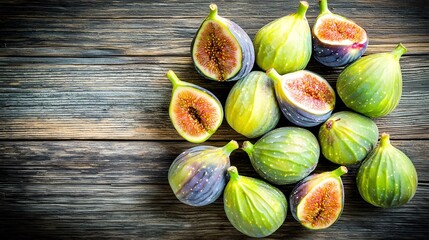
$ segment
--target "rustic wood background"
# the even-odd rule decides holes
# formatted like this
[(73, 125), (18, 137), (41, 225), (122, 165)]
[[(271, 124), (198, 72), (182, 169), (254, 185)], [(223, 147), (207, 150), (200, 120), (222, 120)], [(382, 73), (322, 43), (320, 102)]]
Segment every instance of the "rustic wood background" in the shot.
[[(195, 145), (184, 141), (175, 131), (169, 120), (168, 113), (171, 84), (163, 75), (172, 68), (180, 78), (200, 85), (214, 92), (223, 103), (233, 83), (217, 83), (202, 79), (193, 68), (190, 55), (190, 46), (193, 35), (208, 12), (209, 1), (104, 1), (94, 0), (50, 1), (1, 0), (0, 6), (0, 231), (2, 238), (74, 238), (217, 239), (240, 239), (245, 237), (231, 226), (224, 213), (222, 199), (206, 207), (190, 207), (180, 203), (170, 190), (167, 179), (167, 171), (174, 158), (184, 150)], [(346, 199), (345, 208), (339, 221), (329, 229), (320, 231), (306, 230), (297, 223), (289, 212), (284, 225), (270, 237), (294, 239), (360, 239), (425, 238), (429, 232), (429, 47), (428, 6), (425, 1), (386, 0), (372, 1), (331, 0), (329, 6), (335, 12), (351, 18), (368, 30), (370, 41), (366, 54), (390, 51), (401, 41), (409, 50), (401, 59), (403, 78), (403, 96), (397, 109), (388, 116), (375, 120), (381, 131), (391, 133), (392, 142), (412, 159), (419, 175), (419, 185), (414, 199), (403, 207), (391, 209), (379, 209), (368, 204), (362, 200), (355, 186), (356, 166), (344, 178)], [(295, 12), (299, 1), (276, 0), (267, 2), (242, 0), (237, 2), (217, 1), (220, 15), (230, 18), (243, 27), (252, 39), (260, 27), (274, 19)], [(206, 145), (221, 146), (231, 139), (241, 142), (246, 139), (233, 131), (225, 121)], [(257, 177), (243, 151), (237, 150), (231, 155), (231, 161), (243, 175)], [(322, 75), (334, 85), (341, 69), (328, 69), (312, 60), (307, 68)], [(311, 0), (307, 18), (312, 26), (318, 13), (317, 0)], [(335, 169), (335, 165), (322, 158), (316, 172)], [(279, 186), (288, 195), (293, 186)], [(283, 117), (278, 126), (290, 125)], [(340, 102), (336, 110), (345, 108)]]

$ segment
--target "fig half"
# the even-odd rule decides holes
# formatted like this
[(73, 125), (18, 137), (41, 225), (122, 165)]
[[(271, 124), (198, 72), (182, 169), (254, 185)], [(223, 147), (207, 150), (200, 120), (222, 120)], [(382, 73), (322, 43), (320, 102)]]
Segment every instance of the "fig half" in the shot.
[(275, 69), (268, 69), (267, 74), (274, 82), (274, 87), (279, 105), (285, 117), (291, 122), (299, 126), (306, 127), (310, 127), (318, 125), (326, 121), (330, 117), (335, 105), (335, 92), (328, 82), (320, 76), (312, 72), (306, 70), (302, 70), (284, 75), (279, 75)]
[(342, 166), (333, 171), (316, 174), (312, 174), (297, 184), (292, 191), (290, 197), (290, 206), (293, 217), (305, 227), (311, 229), (315, 230), (328, 228), (338, 220), (342, 212), (344, 204), (344, 193), (343, 184), (340, 176), (348, 172), (346, 167)]
[(218, 9), (216, 4), (210, 4), (210, 12), (199, 28), (192, 42), (191, 49), (192, 57), (195, 68), (201, 75), (210, 80), (223, 81), (234, 81), (245, 77), (253, 68), (255, 57), (253, 45), (251, 39), (243, 29), (231, 20), (218, 16)]
[(204, 146), (199, 146), (191, 148), (183, 152), (174, 160), (169, 169), (168, 174), (168, 180), (171, 188), (177, 198), (182, 202), (191, 206), (205, 206), (217, 200), (222, 193), (228, 179), (227, 170), (230, 165), (230, 161), (229, 157), (230, 153), (239, 147), (236, 141), (232, 140), (229, 143), (222, 147)]
[(354, 61), (363, 55), (368, 45), (368, 39), (366, 31), (356, 23), (340, 15), (332, 13), (328, 8), (327, 0), (320, 0), (319, 3), (320, 9), (320, 13), (312, 29), (313, 43), (313, 55), (316, 60), (325, 66), (334, 67), (344, 66)]
[(216, 131), (221, 124), (223, 119), (223, 109), (221, 104), (214, 94), (205, 89), (194, 84), (188, 83), (180, 80), (171, 69), (166, 75), (173, 85), (172, 95), (170, 103), (169, 112), (170, 118), (175, 128), (180, 135), (189, 142), (198, 143), (204, 142), (206, 140)]

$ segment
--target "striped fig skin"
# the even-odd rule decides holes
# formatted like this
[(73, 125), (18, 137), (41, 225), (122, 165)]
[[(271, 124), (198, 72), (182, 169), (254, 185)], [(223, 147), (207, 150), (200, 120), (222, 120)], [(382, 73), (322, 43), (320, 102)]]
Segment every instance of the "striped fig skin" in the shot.
[(374, 121), (362, 115), (348, 111), (342, 111), (334, 114), (320, 127), (318, 137), (322, 152), (325, 158), (336, 164), (343, 165), (351, 165), (360, 163), (377, 144), (379, 132), (378, 133), (378, 128)]
[(174, 160), (169, 169), (168, 178), (170, 186), (177, 198), (182, 202), (191, 206), (205, 206), (217, 200), (223, 191), (227, 181), (227, 170), (230, 165), (229, 156), (231, 152), (238, 148), (237, 142), (232, 140), (223, 147), (203, 146), (194, 147), (185, 151)]
[(264, 72), (258, 71), (253, 71), (247, 76), (236, 83), (230, 91), (225, 104), (225, 116), (228, 123), (235, 131), (249, 138), (254, 138), (259, 137), (271, 130), (276, 126), (280, 118), (280, 113), (271, 80)]
[(259, 67), (265, 71), (273, 67), (279, 74), (284, 74), (304, 69), (307, 65), (311, 57), (312, 49), (311, 31), (305, 15), (308, 8), (308, 3), (304, 1), (301, 1), (299, 6), (297, 12), (272, 21), (260, 29), (255, 36), (254, 43), (256, 58), (256, 62)]
[(224, 191), (224, 209), (228, 219), (235, 228), (244, 234), (251, 237), (265, 237), (270, 235), (276, 231), (284, 222), (287, 214), (287, 201), (285, 196), (280, 190), (261, 180), (249, 177), (239, 175), (236, 167), (233, 166), (228, 169), (230, 179)]
[(372, 118), (376, 118), (385, 116), (392, 112), (399, 103), (402, 93), (402, 75), (399, 61), (401, 56), (406, 52), (406, 48), (401, 43), (390, 53), (381, 53), (369, 55), (361, 58), (344, 69), (344, 71), (340, 74), (336, 84), (338, 95), (348, 108)]
[(272, 183), (282, 185), (296, 183), (307, 176), (316, 168), (320, 154), (320, 150), (318, 142), (315, 136), (309, 131), (305, 129), (297, 127), (282, 127), (271, 131), (266, 134), (253, 145), (249, 141), (245, 141), (242, 148), (249, 156), (252, 165), (258, 174), (266, 180)]
[[(313, 57), (320, 63), (326, 66), (333, 67), (340, 67), (351, 63), (361, 57), (366, 50), (369, 41), (365, 30), (354, 22), (344, 17), (329, 11), (326, 0), (319, 1), (320, 9), (320, 13), (316, 21), (312, 30), (313, 48)], [(327, 39), (318, 32), (321, 31), (330, 31), (333, 26), (337, 27), (341, 26), (337, 34), (345, 34), (348, 36), (340, 40), (334, 39)], [(332, 21), (332, 25), (328, 23)], [(329, 26), (324, 25), (325, 23)]]
[(293, 189), (290, 196), (290, 207), (293, 217), (305, 227), (313, 230), (326, 229), (336, 222), (339, 218), (342, 212), (344, 205), (344, 188), (340, 176), (348, 172), (346, 167), (342, 166), (331, 172), (325, 172), (318, 174), (313, 174), (300, 181)]
[(412, 162), (402, 151), (391, 145), (389, 135), (383, 132), (380, 140), (380, 144), (373, 150), (363, 162), (358, 171), (356, 180), (359, 192), (363, 199), (369, 203), (377, 207), (388, 208), (401, 206), (409, 202), (415, 195), (418, 183), (418, 178), (416, 170)]
[[(255, 59), (255, 55), (252, 41), (246, 32), (236, 23), (226, 18), (219, 16), (216, 4), (210, 4), (210, 12), (201, 25), (193, 39), (191, 46), (192, 59), (197, 72), (207, 79), (217, 81), (236, 81), (248, 75), (254, 66)], [(224, 46), (219, 46), (229, 54), (236, 56), (239, 59), (228, 59), (218, 58), (217, 55), (222, 55), (218, 52), (210, 54), (210, 58), (214, 59), (214, 62), (224, 64), (223, 66), (230, 66), (232, 61), (240, 61), (232, 63), (241, 66), (237, 72), (231, 75), (229, 72), (225, 73), (226, 77), (221, 74), (221, 76), (214, 76), (209, 74), (209, 66), (201, 64), (198, 56), (197, 43), (199, 39), (208, 38), (203, 33), (206, 28), (211, 27), (205, 23), (214, 24), (222, 29), (227, 34), (222, 34), (222, 36), (209, 36), (214, 37), (219, 41), (226, 40), (224, 41), (229, 43)], [(220, 69), (220, 66), (210, 66), (212, 67)], [(235, 51), (240, 51), (237, 53), (233, 52)]]

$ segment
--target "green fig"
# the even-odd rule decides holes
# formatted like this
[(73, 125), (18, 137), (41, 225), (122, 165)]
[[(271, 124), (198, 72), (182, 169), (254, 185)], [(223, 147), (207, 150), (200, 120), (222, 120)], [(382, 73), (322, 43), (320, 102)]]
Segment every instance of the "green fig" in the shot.
[(331, 162), (342, 165), (350, 165), (360, 163), (376, 145), (378, 140), (378, 128), (374, 121), (367, 117), (353, 112), (346, 111), (342, 111), (334, 114), (320, 127), (318, 136), (322, 152), (326, 159), (330, 160)]
[(257, 65), (265, 71), (273, 67), (279, 74), (284, 74), (304, 69), (307, 65), (311, 57), (312, 49), (312, 40), (311, 31), (305, 15), (308, 8), (308, 3), (301, 0), (297, 12), (272, 21), (260, 29), (255, 36), (254, 43)]
[(375, 206), (380, 207), (387, 208), (400, 206), (410, 201), (415, 194), (418, 182), (418, 178), (416, 170), (412, 162), (402, 151), (391, 145), (389, 135), (390, 134), (384, 133), (381, 136), (380, 143), (368, 156), (361, 165), (357, 174), (357, 186), (360, 194), (364, 200)]
[(269, 132), (257, 141), (254, 145), (248, 141), (245, 141), (242, 148), (249, 156), (252, 165), (258, 174), (266, 180), (272, 183), (281, 185), (286, 184), (292, 184), (297, 182), (307, 176), (316, 168), (320, 153), (319, 145), (316, 137), (308, 130), (297, 127), (282, 127)]
[(258, 137), (273, 129), (277, 124), (280, 118), (280, 113), (271, 80), (264, 72), (258, 71), (254, 71), (236, 83), (230, 91), (225, 104), (225, 112), (226, 120), (233, 129), (239, 133), (249, 138), (253, 138)]
[(285, 220), (287, 212), (287, 201), (285, 196), (280, 190), (261, 180), (249, 177), (239, 175), (236, 167), (232, 166), (228, 170), (230, 179), (224, 191), (224, 209), (227, 217), (231, 223), (236, 229), (250, 237), (265, 237), (270, 235), (276, 231), (281, 226)]
[(379, 53), (363, 57), (350, 65), (340, 74), (336, 84), (338, 94), (346, 106), (360, 113), (372, 118), (376, 118), (385, 116), (392, 112), (399, 103), (402, 93), (402, 75), (399, 61), (401, 56), (406, 52), (406, 48), (400, 43), (391, 53)]

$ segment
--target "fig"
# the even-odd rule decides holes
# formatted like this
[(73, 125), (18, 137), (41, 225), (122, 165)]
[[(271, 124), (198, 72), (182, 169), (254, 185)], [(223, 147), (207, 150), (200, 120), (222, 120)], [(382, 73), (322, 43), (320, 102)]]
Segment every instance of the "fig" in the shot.
[(315, 136), (308, 130), (297, 127), (282, 127), (271, 131), (266, 134), (253, 145), (250, 141), (244, 141), (242, 148), (249, 156), (252, 165), (258, 174), (266, 180), (272, 183), (282, 185), (295, 183), (301, 180), (310, 174), (316, 167), (320, 154), (320, 150), (318, 142)]
[(312, 72), (305, 70), (301, 70), (296, 72), (283, 75), (279, 75), (275, 69), (269, 69), (266, 74), (273, 80), (276, 96), (281, 110), (287, 119), (294, 124), (304, 127), (310, 127), (318, 125), (326, 121), (330, 116), (334, 108), (336, 99), (334, 90), (326, 80), (320, 76)]
[(375, 206), (384, 208), (397, 207), (405, 204), (411, 200), (415, 194), (418, 183), (418, 178), (416, 170), (411, 160), (400, 150), (393, 146), (390, 142), (389, 134), (383, 133), (380, 139), (380, 144), (369, 154), (360, 167), (357, 174), (357, 186), (360, 194), (365, 201)]
[(225, 114), (228, 124), (237, 132), (249, 138), (254, 138), (259, 137), (271, 130), (276, 126), (280, 118), (280, 111), (278, 107), (272, 83), (269, 77), (264, 72), (258, 71), (254, 71), (236, 83), (230, 91), (225, 104)]
[(261, 69), (266, 70), (273, 68), (281, 74), (292, 72), (304, 69), (307, 65), (311, 57), (312, 48), (311, 31), (305, 15), (308, 8), (308, 3), (301, 0), (297, 12), (277, 19), (262, 27), (257, 33), (254, 39), (254, 44), (257, 64)]
[(313, 174), (304, 179), (295, 186), (290, 195), (290, 206), (293, 217), (306, 228), (316, 230), (328, 228), (338, 220), (342, 212), (344, 205), (344, 190), (342, 181), (340, 176), (348, 172), (346, 166), (342, 166), (331, 172), (325, 172), (318, 174)]
[(207, 90), (194, 84), (186, 82), (180, 80), (172, 70), (169, 70), (166, 75), (173, 85), (172, 95), (169, 108), (169, 114), (173, 125), (179, 134), (185, 139), (190, 142), (197, 143), (205, 142), (212, 134), (214, 134), (221, 124), (223, 119), (223, 109), (221, 104), (214, 94)]
[(250, 237), (265, 237), (270, 235), (278, 229), (282, 225), (285, 220), (287, 212), (287, 200), (283, 193), (275, 187), (261, 180), (249, 177), (239, 175), (236, 167), (232, 166), (228, 170), (230, 179), (224, 190), (224, 209), (227, 217), (231, 223), (236, 229)]
[(326, 66), (333, 67), (337, 67), (344, 66), (355, 61), (363, 55), (368, 45), (368, 39), (366, 31), (356, 23), (340, 15), (332, 13), (328, 8), (327, 0), (319, 0), (320, 13), (312, 29), (313, 45), (313, 56), (318, 62)]
[(318, 136), (322, 152), (325, 158), (336, 164), (343, 165), (351, 165), (360, 163), (377, 144), (379, 132), (377, 126), (373, 120), (362, 115), (348, 111), (342, 111), (334, 114), (320, 127)]
[(385, 116), (392, 112), (398, 104), (402, 94), (402, 77), (401, 68), (399, 62), (400, 57), (408, 50), (400, 43), (391, 53), (381, 53), (369, 55), (361, 58), (344, 69), (339, 76), (336, 84), (337, 90), (339, 96), (348, 108), (372, 118), (376, 118)]
[(230, 165), (229, 154), (239, 147), (236, 141), (232, 140), (229, 143), (222, 147), (204, 146), (199, 146), (188, 149), (179, 155), (172, 163), (168, 172), (168, 178), (169, 184), (176, 197), (182, 202), (191, 206), (205, 206), (217, 200), (222, 193), (228, 179), (227, 170)]
[(242, 78), (249, 74), (254, 65), (255, 57), (252, 41), (245, 31), (238, 25), (232, 21), (218, 15), (218, 9), (216, 4), (210, 4), (210, 12), (201, 25), (192, 41), (191, 50), (193, 62), (196, 69), (201, 75), (210, 80), (223, 81), (234, 81)]

